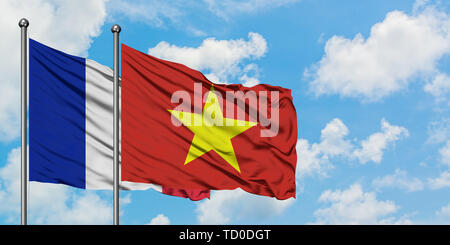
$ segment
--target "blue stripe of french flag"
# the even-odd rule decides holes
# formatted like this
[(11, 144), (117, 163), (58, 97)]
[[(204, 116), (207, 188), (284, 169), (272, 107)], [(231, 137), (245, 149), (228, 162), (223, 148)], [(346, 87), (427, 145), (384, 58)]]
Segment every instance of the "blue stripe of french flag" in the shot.
[[(29, 38), (29, 60), (30, 66), (29, 91), (29, 134), (30, 138), (29, 147), (29, 181), (35, 181), (53, 183), (60, 183), (84, 189), (112, 189), (113, 183), (113, 95), (113, 70), (92, 60), (69, 55), (46, 46)], [(120, 182), (121, 189), (135, 190), (153, 188), (162, 192), (161, 186), (150, 184), (126, 182)]]

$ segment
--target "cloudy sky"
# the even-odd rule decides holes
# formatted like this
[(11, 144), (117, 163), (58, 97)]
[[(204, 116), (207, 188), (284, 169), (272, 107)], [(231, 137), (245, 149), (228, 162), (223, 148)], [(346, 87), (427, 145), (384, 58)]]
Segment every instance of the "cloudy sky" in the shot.
[[(62, 51), (96, 60), (105, 65), (112, 66), (112, 24), (117, 23), (122, 26), (121, 41), (134, 48), (161, 58), (182, 63), (201, 71), (212, 81), (219, 83), (242, 83), (248, 86), (263, 83), (291, 88), (298, 117), (297, 168), (296, 176), (297, 198), (281, 201), (246, 193), (240, 190), (212, 192), (211, 199), (197, 202), (164, 195), (152, 190), (121, 192), (121, 224), (450, 224), (450, 5), (447, 1), (407, 0), (348, 0), (344, 1), (324, 0), (205, 0), (199, 1), (89, 0), (81, 1), (59, 0), (0, 0), (2, 34), (0, 40), (0, 71), (2, 75), (0, 94), (0, 224), (20, 224), (20, 162), (20, 122), (19, 19), (26, 16), (30, 21), (29, 36)], [(87, 191), (54, 184), (30, 183), (29, 224), (112, 224), (112, 191)]]

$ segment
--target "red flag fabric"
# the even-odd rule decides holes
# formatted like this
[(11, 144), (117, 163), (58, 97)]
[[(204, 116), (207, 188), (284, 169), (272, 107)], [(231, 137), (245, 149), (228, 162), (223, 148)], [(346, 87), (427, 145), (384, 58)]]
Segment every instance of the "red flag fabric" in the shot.
[(296, 196), (295, 182), (297, 129), (297, 120), (290, 89), (261, 84), (248, 88), (239, 84), (225, 85), (212, 83), (202, 73), (180, 64), (163, 60), (140, 52), (122, 44), (122, 111), (121, 115), (122, 125), (122, 180), (163, 185), (168, 191), (178, 189), (203, 190), (220, 190), (240, 188), (251, 193), (284, 199)]
[(193, 201), (199, 201), (205, 198), (210, 198), (210, 190), (185, 189), (165, 187), (163, 185), (162, 189), (162, 193), (166, 194), (167, 195), (177, 196), (179, 197), (188, 198)]

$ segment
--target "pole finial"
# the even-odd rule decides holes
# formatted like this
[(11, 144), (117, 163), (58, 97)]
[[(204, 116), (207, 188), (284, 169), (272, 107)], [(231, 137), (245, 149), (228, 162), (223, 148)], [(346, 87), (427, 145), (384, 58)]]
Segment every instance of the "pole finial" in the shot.
[(25, 27), (25, 28), (29, 26), (29, 22), (26, 18), (22, 18), (21, 20), (20, 18), (19, 24), (18, 22), (20, 28), (24, 27)]
[(114, 24), (111, 29), (112, 34), (113, 33), (117, 33), (115, 32), (120, 33), (121, 32), (121, 28), (118, 24)]

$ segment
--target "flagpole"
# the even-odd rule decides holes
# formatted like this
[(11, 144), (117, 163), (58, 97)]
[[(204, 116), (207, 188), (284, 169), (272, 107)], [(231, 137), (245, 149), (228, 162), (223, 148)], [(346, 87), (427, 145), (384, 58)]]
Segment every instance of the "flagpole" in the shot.
[(27, 225), (27, 182), (28, 171), (27, 158), (27, 118), (27, 76), (28, 70), (27, 63), (27, 28), (29, 25), (29, 21), (23, 17), (19, 22), (19, 26), (21, 29), (21, 225)]
[(113, 77), (114, 83), (113, 95), (114, 93), (113, 104), (114, 116), (113, 129), (114, 127), (113, 135), (114, 141), (113, 145), (114, 149), (113, 181), (113, 191), (114, 195), (113, 208), (113, 225), (119, 225), (119, 162), (119, 119), (120, 121), (119, 114), (119, 57), (119, 34), (122, 28), (116, 24), (112, 26), (111, 31), (113, 34), (114, 42), (113, 46), (114, 52), (114, 72)]

